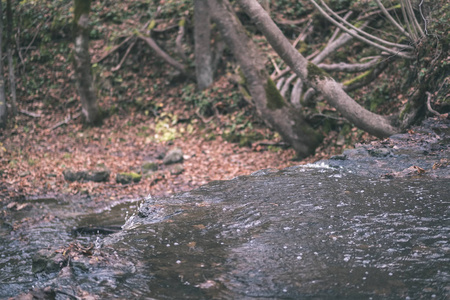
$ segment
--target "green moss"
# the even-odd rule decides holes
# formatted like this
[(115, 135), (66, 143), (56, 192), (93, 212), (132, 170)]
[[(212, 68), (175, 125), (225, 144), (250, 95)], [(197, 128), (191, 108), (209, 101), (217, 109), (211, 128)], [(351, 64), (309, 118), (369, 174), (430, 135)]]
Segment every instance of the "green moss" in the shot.
[(178, 25), (181, 27), (184, 27), (185, 26), (185, 22), (186, 22), (185, 18), (183, 18), (179, 21)]
[(348, 86), (359, 81), (363, 79), (369, 75), (373, 72), (373, 70), (369, 70), (357, 76), (356, 77), (346, 81), (342, 84), (345, 86)]
[(269, 77), (265, 86), (264, 86), (266, 94), (267, 102), (267, 108), (274, 110), (284, 108), (285, 104), (284, 100), (277, 88), (273, 80)]
[(399, 119), (402, 120), (404, 119), (405, 115), (406, 114), (411, 110), (412, 106), (410, 102), (407, 102), (404, 108), (401, 112), (399, 116)]
[(140, 181), (142, 177), (141, 175), (134, 172), (123, 172), (125, 173), (120, 173), (120, 175), (123, 175), (121, 176), (132, 178), (130, 179), (134, 182), (138, 182)]
[(74, 19), (75, 23), (78, 23), (78, 21), (82, 14), (89, 14), (90, 12), (91, 0), (75, 0), (74, 7)]
[(312, 82), (314, 81), (315, 82), (319, 80), (323, 80), (327, 78), (331, 78), (331, 76), (325, 71), (314, 64), (310, 62), (308, 62), (307, 69), (307, 77), (308, 81)]

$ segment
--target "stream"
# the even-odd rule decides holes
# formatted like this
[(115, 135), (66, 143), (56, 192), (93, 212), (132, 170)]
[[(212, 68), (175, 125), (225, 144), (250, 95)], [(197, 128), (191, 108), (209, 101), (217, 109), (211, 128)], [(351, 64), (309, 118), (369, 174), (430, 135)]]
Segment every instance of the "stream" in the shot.
[[(99, 212), (94, 212), (65, 204), (71, 200), (42, 201), (23, 213), (40, 215), (39, 210), (64, 217), (45, 218), (45, 212), (39, 220), (31, 220), (27, 230), (16, 235), (4, 222), (1, 231), (0, 298), (12, 297), (31, 288), (52, 286), (57, 299), (79, 294), (81, 290), (104, 299), (116, 298), (195, 299), (321, 299), (328, 298), (359, 299), (363, 298), (404, 299), (443, 299), (450, 294), (450, 229), (449, 214), (450, 192), (448, 179), (427, 180), (416, 178), (388, 180), (363, 177), (324, 166), (292, 168), (276, 172), (269, 170), (227, 181), (213, 182), (193, 191), (165, 199), (148, 199), (138, 202), (122, 203)], [(94, 244), (92, 252), (76, 254), (70, 261), (53, 257), (56, 251), (75, 241), (83, 245)], [(69, 274), (61, 274), (65, 264)], [(86, 230), (95, 225), (99, 229)]]
[(405, 155), (401, 147), (391, 147), (389, 151), (352, 150), (342, 155), (352, 156), (353, 164), (345, 157), (340, 156), (328, 161), (280, 170), (267, 169), (226, 181), (215, 181), (195, 190), (170, 197), (129, 200), (100, 209), (96, 208), (88, 197), (31, 197), (25, 201), (28, 206), (0, 220), (0, 298), (28, 299), (30, 295), (38, 299), (429, 299), (450, 299), (450, 176), (444, 160), (449, 158), (448, 143), (437, 138), (426, 158), (415, 153), (417, 160)]

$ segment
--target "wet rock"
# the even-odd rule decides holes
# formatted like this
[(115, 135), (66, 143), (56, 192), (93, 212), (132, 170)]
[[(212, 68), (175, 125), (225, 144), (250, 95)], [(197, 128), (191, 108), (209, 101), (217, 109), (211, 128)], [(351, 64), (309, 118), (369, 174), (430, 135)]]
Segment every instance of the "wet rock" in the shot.
[(121, 173), (117, 174), (116, 178), (116, 182), (118, 183), (125, 184), (129, 184), (133, 182), (136, 183), (140, 181), (142, 177), (142, 175), (140, 175), (134, 172), (130, 172), (128, 173)]
[(373, 149), (369, 150), (369, 154), (374, 157), (385, 157), (391, 154), (390, 150), (386, 148), (380, 148), (378, 149)]
[(44, 249), (39, 251), (33, 256), (32, 261), (32, 273), (39, 273), (43, 272), (48, 273), (52, 273), (59, 272), (62, 267), (67, 263), (67, 259), (63, 255), (52, 250), (48, 250)]
[(163, 163), (166, 165), (178, 163), (181, 163), (183, 160), (183, 151), (179, 148), (175, 148), (171, 150), (164, 156)]
[(21, 294), (13, 298), (10, 299), (14, 300), (41, 300), (52, 299), (56, 299), (56, 294), (55, 290), (50, 287), (47, 287), (43, 288), (36, 288), (31, 291), (27, 293)]

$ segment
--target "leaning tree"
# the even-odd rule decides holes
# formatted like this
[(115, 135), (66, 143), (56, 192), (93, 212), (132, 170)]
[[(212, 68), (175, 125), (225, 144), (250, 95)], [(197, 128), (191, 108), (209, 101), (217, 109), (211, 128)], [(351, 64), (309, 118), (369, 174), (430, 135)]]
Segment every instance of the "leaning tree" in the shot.
[[(283, 69), (274, 62), (275, 71), (270, 77), (266, 70), (267, 57), (262, 55), (250, 36), (245, 30), (228, 1), (208, 0), (211, 16), (218, 26), (228, 46), (241, 67), (243, 80), (261, 117), (290, 143), (301, 157), (312, 153), (320, 140), (303, 115), (302, 106), (310, 104), (316, 99), (322, 97), (346, 119), (359, 128), (375, 136), (383, 138), (405, 129), (424, 116), (427, 110), (433, 114), (447, 116), (431, 108), (430, 99), (438, 96), (448, 102), (448, 74), (448, 60), (445, 56), (448, 50), (448, 40), (430, 30), (430, 22), (434, 22), (431, 3), (422, 1), (414, 7), (410, 0), (403, 0), (396, 5), (386, 8), (382, 1), (375, 0), (376, 7), (365, 11), (354, 17), (350, 8), (337, 14), (323, 1), (309, 0), (325, 19), (337, 28), (324, 47), (305, 57), (295, 46), (305, 40), (305, 36), (313, 30), (310, 22), (304, 22), (304, 29), (295, 41), (291, 42), (283, 33), (271, 17), (267, 5), (263, 8), (256, 0), (237, 0), (240, 6), (251, 19), (287, 66)], [(416, 71), (417, 79), (412, 82), (413, 88), (403, 106), (397, 113), (385, 116), (370, 111), (351, 97), (349, 93), (372, 82), (391, 64), (397, 60), (402, 60), (414, 66), (416, 70), (426, 70), (426, 76)], [(341, 48), (352, 42), (367, 45), (375, 50), (378, 54), (360, 58), (362, 62), (350, 63), (333, 61), (333, 55)], [(388, 32), (381, 38), (370, 31), (377, 32), (371, 22), (380, 20), (380, 15), (383, 19), (383, 29)], [(355, 78), (339, 82), (329, 74), (344, 73), (359, 73)], [(439, 18), (448, 20), (448, 12)], [(286, 100), (287, 93), (291, 98)], [(445, 12), (445, 7), (439, 10)]]

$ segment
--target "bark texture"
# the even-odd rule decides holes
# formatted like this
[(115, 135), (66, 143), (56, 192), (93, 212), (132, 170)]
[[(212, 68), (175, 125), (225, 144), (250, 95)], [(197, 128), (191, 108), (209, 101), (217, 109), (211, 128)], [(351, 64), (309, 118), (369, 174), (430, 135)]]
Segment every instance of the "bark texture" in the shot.
[(87, 123), (92, 124), (100, 123), (100, 114), (97, 102), (91, 71), (91, 67), (89, 51), (89, 17), (91, 0), (74, 0), (74, 28), (75, 38), (74, 61), (74, 68), (75, 70), (77, 87), (82, 106), (82, 111), (85, 117)]
[(305, 82), (311, 85), (313, 88), (322, 93), (329, 103), (333, 106), (348, 120), (361, 129), (369, 133), (382, 138), (387, 137), (398, 132), (398, 128), (394, 127), (387, 118), (373, 113), (364, 108), (356, 102), (342, 89), (340, 85), (324, 71), (314, 64), (307, 61), (290, 43), (261, 6), (254, 0), (238, 0), (238, 2), (254, 22), (260, 31), (261, 30), (273, 48), (293, 71)]
[(207, 3), (203, 0), (194, 0), (194, 28), (195, 50), (196, 77), (197, 81), (197, 86), (199, 90), (203, 90), (212, 84), (213, 79), (212, 56), (210, 42), (211, 31), (210, 24), (210, 17)]
[[(6, 98), (4, 85), (3, 64), (3, 60), (1, 59), (3, 54), (2, 52), (3, 40), (2, 41), (3, 35), (3, 19), (0, 17), (0, 128), (4, 128), (6, 125), (7, 119), (7, 115)], [(0, 2), (0, 16), (4, 16), (3, 15), (3, 9), (1, 1)]]
[(211, 16), (218, 27), (227, 45), (230, 49), (241, 67), (248, 88), (258, 112), (263, 120), (273, 127), (273, 129), (280, 133), (284, 140), (293, 146), (299, 157), (305, 157), (313, 153), (321, 140), (320, 136), (306, 123), (301, 114), (297, 111), (284, 100), (274, 83), (265, 69), (265, 61), (253, 41), (250, 39), (242, 25), (237, 18), (228, 0), (208, 0)]
[(15, 77), (14, 66), (12, 55), (12, 46), (13, 48), (12, 41), (12, 15), (11, 0), (7, 0), (6, 14), (7, 16), (7, 48), (8, 66), (10, 86), (10, 93), (11, 97), (10, 99), (12, 114), (13, 118), (17, 114), (16, 95)]

